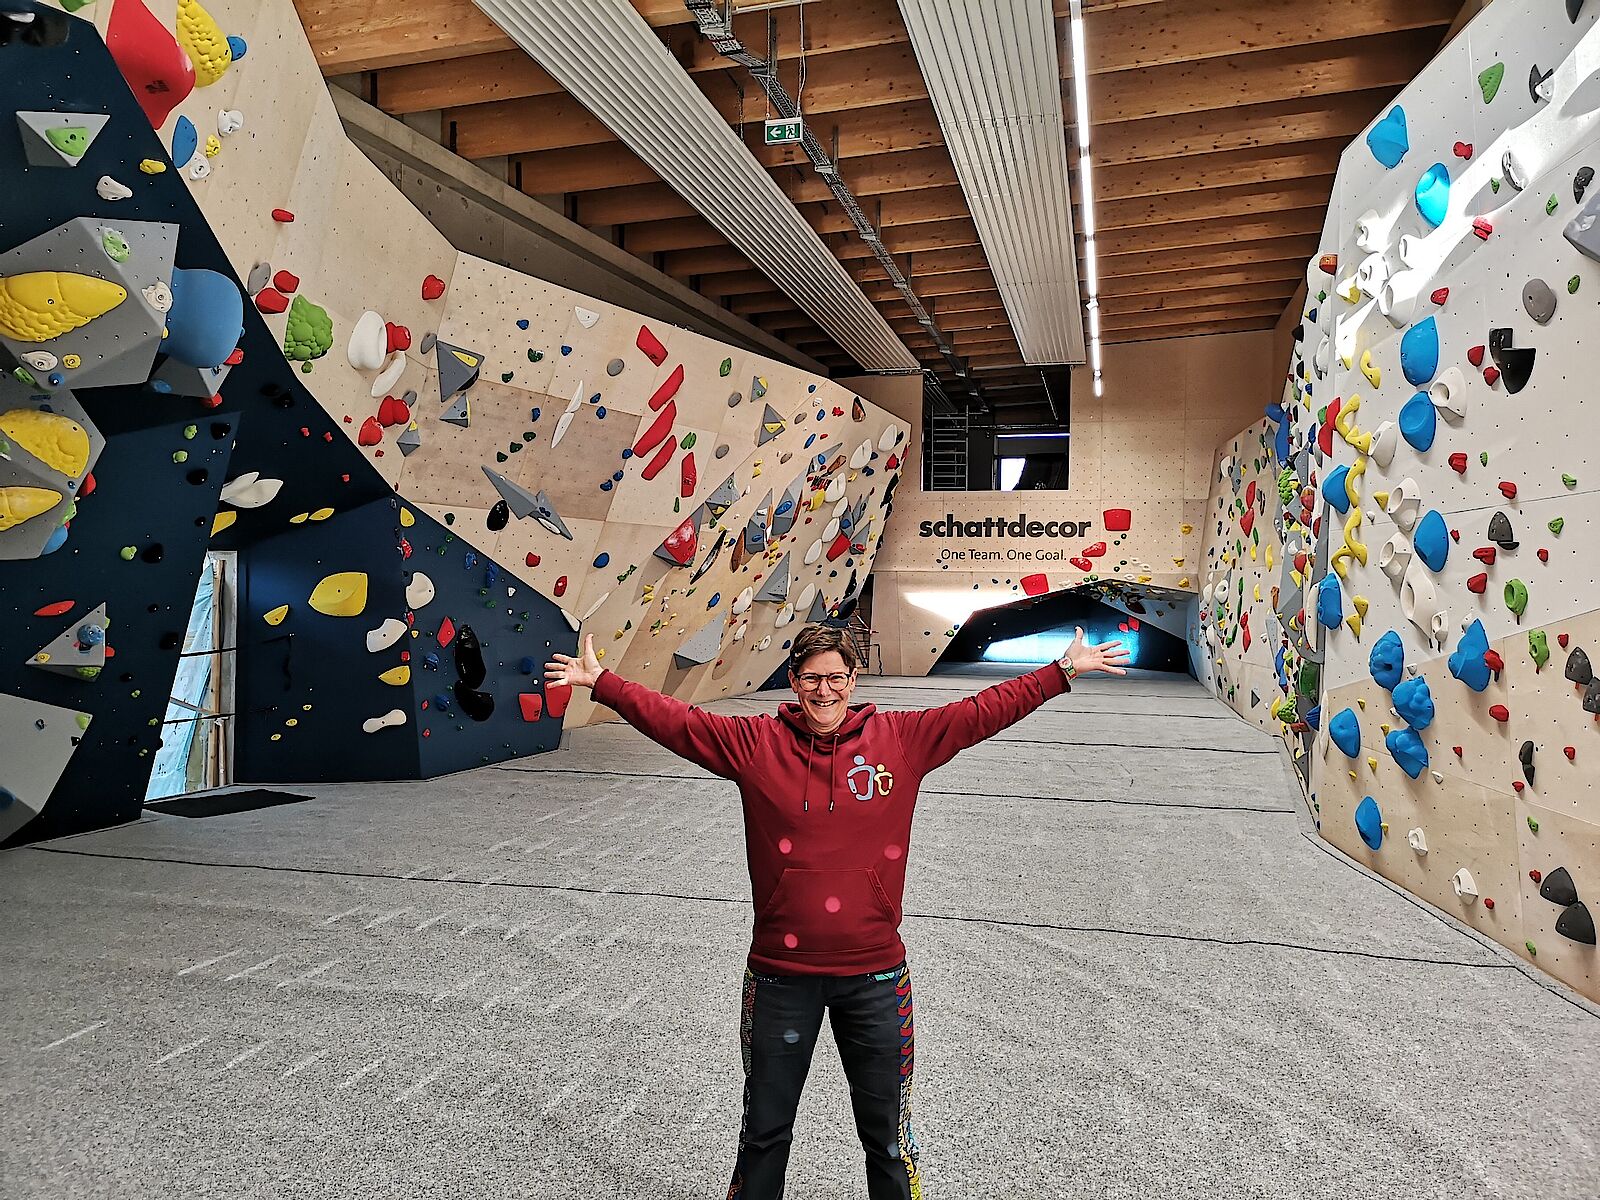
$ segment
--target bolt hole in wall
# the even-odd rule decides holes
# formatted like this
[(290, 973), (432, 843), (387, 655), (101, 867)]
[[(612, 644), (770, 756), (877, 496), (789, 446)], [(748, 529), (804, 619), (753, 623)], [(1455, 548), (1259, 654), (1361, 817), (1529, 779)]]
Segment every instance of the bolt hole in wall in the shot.
[(208, 552), (200, 575), (185, 635), (183, 649), (163, 723), (161, 743), (145, 797), (149, 801), (231, 784), (231, 737), (234, 690), (236, 587), (236, 553)]
[[(1062, 657), (1071, 641), (1076, 627), (1082, 626), (1090, 643), (1121, 639), (1131, 652), (1131, 665), (1142, 670), (1190, 674), (1186, 642), (1144, 618), (1125, 613), (1095, 597), (1073, 590), (1029, 599), (977, 613), (959, 630), (938, 662), (940, 666), (984, 662), (1036, 665)], [(1175, 628), (1181, 628), (1182, 615), (1177, 614)]]

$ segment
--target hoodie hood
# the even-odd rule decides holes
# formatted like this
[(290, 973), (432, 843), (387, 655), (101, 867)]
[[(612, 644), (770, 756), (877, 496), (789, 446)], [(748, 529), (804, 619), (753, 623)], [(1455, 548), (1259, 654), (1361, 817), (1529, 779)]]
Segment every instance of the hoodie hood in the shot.
[(826, 785), (829, 799), (828, 812), (834, 812), (836, 798), (833, 793), (836, 784), (834, 769), (838, 745), (843, 741), (858, 737), (876, 711), (876, 706), (870, 703), (848, 706), (846, 716), (837, 729), (827, 734), (817, 734), (810, 727), (800, 706), (793, 702), (785, 702), (779, 705), (779, 719), (791, 728), (798, 740), (807, 744), (805, 779), (802, 800), (802, 812), (809, 812), (813, 762), (819, 741), (828, 753), (829, 763), (824, 778), (830, 782)]

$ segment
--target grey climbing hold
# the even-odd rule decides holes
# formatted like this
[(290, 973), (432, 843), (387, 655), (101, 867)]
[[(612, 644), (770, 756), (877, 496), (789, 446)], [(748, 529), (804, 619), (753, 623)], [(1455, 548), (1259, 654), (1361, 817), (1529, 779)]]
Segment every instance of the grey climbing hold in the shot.
[(756, 595), (754, 600), (769, 603), (782, 604), (786, 602), (790, 584), (790, 555), (786, 554), (773, 569)]
[(435, 344), (441, 402), (448, 402), (451, 397), (470, 388), (477, 382), (482, 362), (482, 355), (436, 339)]
[(725, 457), (729, 451), (729, 446), (725, 443), (717, 445), (714, 454), (714, 458), (721, 459)]
[(165, 383), (167, 394), (205, 399), (218, 394), (223, 383), (233, 368), (226, 364), (215, 367), (194, 367), (169, 356), (151, 377), (153, 382)]
[(423, 335), (418, 346), (419, 353), (425, 355), (432, 351), (436, 344), (436, 337), (434, 333), (430, 332)]
[(783, 492), (772, 515), (771, 522), (771, 532), (774, 537), (780, 537), (788, 533), (794, 526), (801, 510), (807, 476), (803, 471)]
[(554, 508), (547, 494), (542, 489), (534, 495), (534, 506), (532, 514), (539, 522), (552, 532), (572, 541), (574, 537)]
[(718, 616), (689, 636), (674, 652), (674, 664), (680, 669), (686, 669), (706, 663), (716, 658), (720, 648), (723, 630), (723, 620)]
[(734, 477), (730, 476), (706, 498), (705, 505), (713, 520), (719, 520), (722, 516), (739, 498), (739, 492)]
[(814, 624), (825, 620), (828, 615), (828, 609), (825, 600), (819, 591), (812, 603), (805, 622)]
[(470, 425), (470, 399), (465, 393), (456, 396), (454, 402), (441, 416), (441, 420), (467, 429)]
[(1502, 156), (1501, 165), (1503, 178), (1514, 190), (1519, 192), (1525, 189), (1528, 181), (1526, 176), (1511, 150), (1507, 149)]
[(110, 119), (108, 115), (95, 113), (18, 111), (16, 117), (28, 165), (38, 167), (76, 167)]
[(484, 465), (482, 469), (501, 497), (506, 503), (511, 513), (519, 519), (525, 519), (536, 514), (540, 509), (540, 500), (538, 496)]
[(1580, 647), (1574, 647), (1570, 653), (1564, 671), (1565, 679), (1581, 686), (1588, 686), (1595, 677), (1593, 673), (1591, 663), (1585, 651)]
[(1522, 295), (1524, 306), (1530, 317), (1540, 325), (1547, 324), (1552, 318), (1557, 308), (1557, 298), (1555, 293), (1547, 283), (1541, 279), (1536, 278), (1528, 281), (1525, 285)]
[(422, 445), (419, 429), (413, 424), (400, 434), (396, 443), (403, 456), (409, 456)]
[(103, 603), (84, 618), (73, 621), (70, 627), (27, 660), (27, 665), (69, 677), (93, 679), (106, 664), (106, 629), (109, 623), (105, 604)]
[(757, 446), (763, 445), (780, 435), (786, 427), (784, 420), (770, 405), (765, 405), (761, 426), (758, 431)]
[(1600, 261), (1600, 192), (1588, 200), (1564, 229), (1564, 236), (1579, 252), (1596, 261)]
[(747, 522), (744, 537), (745, 549), (752, 554), (760, 553), (766, 546), (768, 519), (772, 504), (772, 493), (770, 489), (762, 502), (752, 513)]
[(618, 358), (614, 358), (608, 362), (606, 369), (608, 376), (614, 377), (621, 374), (625, 365), (622, 359)]
[(1519, 543), (1515, 539), (1512, 527), (1508, 516), (1503, 512), (1496, 512), (1492, 515), (1488, 528), (1488, 539), (1496, 543), (1500, 549), (1508, 551), (1516, 549)]
[(727, 405), (730, 409), (736, 407), (741, 403), (743, 398), (740, 392), (735, 391), (728, 396)]
[(273, 273), (270, 263), (258, 262), (252, 268), (247, 278), (246, 289), (249, 295), (254, 296), (270, 283)]

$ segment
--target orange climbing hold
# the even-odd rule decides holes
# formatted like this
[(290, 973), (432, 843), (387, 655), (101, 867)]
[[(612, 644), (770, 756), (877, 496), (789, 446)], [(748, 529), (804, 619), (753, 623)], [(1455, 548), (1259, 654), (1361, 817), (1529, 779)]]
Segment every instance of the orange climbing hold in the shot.
[(65, 614), (75, 606), (76, 602), (72, 600), (64, 600), (48, 604), (36, 610), (33, 615), (40, 617), (53, 617)]

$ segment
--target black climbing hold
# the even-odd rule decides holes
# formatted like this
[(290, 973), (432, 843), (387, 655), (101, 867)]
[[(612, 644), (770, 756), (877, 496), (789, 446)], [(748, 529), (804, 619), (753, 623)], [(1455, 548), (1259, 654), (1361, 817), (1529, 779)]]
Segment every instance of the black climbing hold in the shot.
[(1570, 653), (1565, 668), (1564, 674), (1566, 679), (1581, 686), (1588, 686), (1594, 678), (1591, 663), (1585, 651), (1580, 647), (1575, 647)]
[(1548, 93), (1546, 85), (1553, 75), (1553, 69), (1541, 72), (1536, 63), (1530, 69), (1528, 84), (1531, 99), (1535, 104), (1548, 99)]
[(1600, 716), (1600, 677), (1595, 677), (1590, 680), (1582, 701), (1583, 711)]
[(1558, 918), (1555, 927), (1556, 933), (1575, 942), (1590, 945), (1596, 945), (1596, 930), (1592, 916), (1584, 903), (1574, 902), (1566, 907)]
[(1303, 341), (1304, 337), (1304, 328), (1303, 324), (1297, 324), (1294, 329), (1293, 334), (1293, 340), (1297, 342)]
[(210, 433), (214, 440), (225, 440), (231, 435), (232, 429), (227, 423), (217, 422), (211, 425)]
[(1585, 0), (1566, 0), (1566, 11), (1569, 18), (1569, 22), (1575, 24), (1583, 6)]
[(182, 635), (175, 631), (167, 631), (162, 633), (159, 642), (159, 647), (165, 652), (179, 648), (182, 642)]
[(155, 564), (161, 562), (164, 555), (164, 549), (161, 543), (153, 543), (143, 551), (141, 557), (146, 563)]
[(1522, 745), (1519, 752), (1519, 757), (1527, 783), (1531, 786), (1534, 782), (1535, 774), (1535, 768), (1533, 763), (1534, 747), (1533, 741), (1527, 740)]
[(486, 669), (479, 640), (470, 625), (462, 625), (458, 631), (455, 646), (455, 662), (458, 679), (469, 688), (475, 688), (481, 685), (486, 675)]
[(208, 471), (203, 468), (198, 468), (189, 472), (186, 477), (188, 482), (192, 485), (198, 486), (204, 484), (208, 481), (209, 475)]
[(505, 528), (508, 523), (510, 514), (506, 501), (502, 499), (496, 502), (489, 512), (486, 523), (489, 530), (497, 532)]
[(1536, 349), (1527, 347), (1519, 348), (1513, 347), (1514, 333), (1510, 328), (1492, 329), (1489, 338), (1489, 347), (1491, 355), (1509, 394), (1517, 394), (1527, 385), (1533, 369)]
[(1540, 895), (1543, 899), (1562, 906), (1568, 906), (1578, 902), (1578, 896), (1575, 884), (1566, 867), (1559, 867), (1544, 876), (1540, 886)]
[(1578, 170), (1574, 178), (1573, 189), (1574, 200), (1581, 203), (1588, 186), (1592, 183), (1595, 173), (1592, 167), (1584, 166)]
[(461, 708), (472, 720), (480, 722), (486, 721), (492, 716), (495, 706), (493, 696), (485, 692), (474, 690), (458, 680), (453, 689), (455, 697)]
[(1515, 549), (1519, 544), (1515, 539), (1511, 524), (1505, 513), (1496, 511), (1491, 518), (1488, 530), (1488, 538), (1498, 545), (1500, 549), (1509, 551)]

